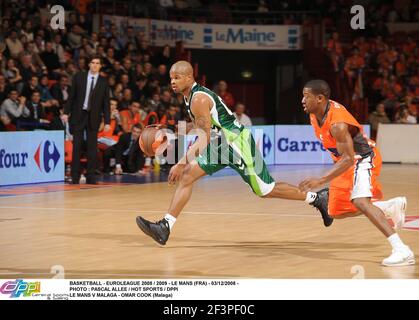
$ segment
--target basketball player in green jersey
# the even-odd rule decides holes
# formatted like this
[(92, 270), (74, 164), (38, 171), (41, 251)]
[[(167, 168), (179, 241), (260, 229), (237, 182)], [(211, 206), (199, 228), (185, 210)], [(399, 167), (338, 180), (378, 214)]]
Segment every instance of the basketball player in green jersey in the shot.
[[(170, 184), (178, 184), (167, 213), (163, 219), (155, 223), (150, 222), (139, 215), (136, 219), (137, 225), (146, 234), (163, 246), (167, 241), (172, 228), (183, 208), (190, 199), (194, 182), (206, 175), (210, 175), (228, 166), (235, 170), (251, 188), (256, 195), (265, 198), (278, 198), (305, 201), (318, 209), (322, 215), (325, 226), (330, 226), (333, 220), (328, 214), (328, 189), (324, 189), (316, 193), (312, 192), (302, 192), (296, 187), (283, 182), (275, 182), (269, 173), (261, 154), (257, 149), (254, 140), (250, 131), (239, 123), (220, 97), (210, 90), (196, 83), (194, 79), (192, 66), (187, 61), (178, 61), (170, 68), (171, 85), (174, 92), (183, 94), (188, 111), (194, 123), (195, 129), (199, 129), (198, 139), (189, 149), (183, 158), (171, 168), (168, 179)], [(211, 139), (211, 133), (220, 132), (222, 138)]]

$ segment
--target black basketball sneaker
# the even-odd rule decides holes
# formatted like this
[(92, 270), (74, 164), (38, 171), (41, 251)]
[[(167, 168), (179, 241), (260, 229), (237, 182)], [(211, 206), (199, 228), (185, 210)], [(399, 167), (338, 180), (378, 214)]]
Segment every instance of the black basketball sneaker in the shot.
[(163, 219), (154, 223), (151, 222), (145, 219), (140, 216), (137, 216), (136, 221), (136, 222), (138, 226), (144, 233), (152, 238), (161, 245), (165, 245), (169, 237), (170, 233), (170, 229), (169, 224), (167, 220), (163, 218)]
[(323, 222), (326, 227), (329, 227), (333, 222), (333, 218), (329, 216), (328, 211), (328, 205), (329, 189), (325, 188), (317, 192), (317, 194), (316, 198), (310, 205), (314, 206), (315, 208), (319, 210), (322, 216)]

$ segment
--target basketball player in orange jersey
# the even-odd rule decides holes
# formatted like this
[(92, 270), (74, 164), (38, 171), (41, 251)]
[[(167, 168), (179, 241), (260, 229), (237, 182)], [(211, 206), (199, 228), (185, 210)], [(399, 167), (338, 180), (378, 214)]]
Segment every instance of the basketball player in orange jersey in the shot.
[[(160, 221), (153, 223), (140, 216), (136, 220), (138, 227), (146, 234), (162, 245), (166, 243), (177, 218), (191, 197), (194, 183), (205, 175), (210, 175), (228, 166), (234, 169), (250, 187), (255, 194), (264, 198), (278, 198), (305, 201), (321, 211), (324, 224), (329, 227), (333, 221), (327, 214), (327, 188), (316, 192), (302, 192), (296, 187), (283, 182), (275, 182), (268, 171), (262, 156), (257, 148), (250, 130), (239, 123), (220, 97), (207, 88), (195, 83), (192, 66), (187, 61), (178, 61), (170, 69), (171, 86), (174, 92), (183, 94), (187, 109), (197, 129), (199, 129), (198, 139), (189, 149), (184, 157), (175, 165), (171, 168), (168, 179), (171, 184), (178, 184), (166, 215)], [(217, 199), (213, 194), (208, 194), (208, 199), (217, 207)], [(223, 138), (221, 145), (218, 137)]]
[(382, 162), (380, 154), (373, 141), (367, 139), (363, 134), (363, 128), (349, 112), (341, 104), (329, 99), (331, 89), (324, 80), (311, 80), (304, 86), (302, 102), (305, 112), (310, 114), (310, 120), (316, 135), (326, 149), (330, 152), (335, 164), (323, 177), (306, 179), (299, 184), (300, 191), (309, 191), (330, 182), (329, 193), (329, 215), (336, 219), (340, 219), (364, 214), (387, 238), (393, 249), (392, 254), (381, 262), (386, 266), (402, 266), (415, 264), (415, 256), (408, 246), (403, 243), (399, 236), (392, 228), (386, 217), (391, 217), (397, 230), (403, 225), (406, 207), (406, 197), (400, 197), (384, 201), (376, 201), (382, 198), (381, 187), (377, 179), (380, 173)]

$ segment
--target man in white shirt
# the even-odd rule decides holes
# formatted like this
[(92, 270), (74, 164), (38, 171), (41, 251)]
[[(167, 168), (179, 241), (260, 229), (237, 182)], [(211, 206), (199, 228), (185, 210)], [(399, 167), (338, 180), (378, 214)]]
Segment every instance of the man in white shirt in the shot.
[(245, 109), (246, 109), (244, 104), (240, 102), (238, 102), (235, 107), (235, 111), (234, 114), (238, 121), (243, 125), (247, 127), (248, 126), (252, 126), (252, 124), (251, 120), (245, 113)]
[(26, 99), (23, 95), (19, 97), (18, 91), (16, 89), (12, 89), (9, 94), (9, 98), (2, 103), (0, 107), (0, 116), (5, 119), (9, 119), (12, 123), (16, 124), (17, 119), (21, 117), (26, 118), (30, 116), (30, 112), (26, 105)]

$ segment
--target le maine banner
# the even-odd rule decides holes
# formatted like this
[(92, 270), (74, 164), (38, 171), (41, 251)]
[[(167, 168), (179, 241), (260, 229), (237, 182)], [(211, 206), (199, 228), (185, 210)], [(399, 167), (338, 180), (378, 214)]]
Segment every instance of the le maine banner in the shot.
[(0, 186), (11, 185), (36, 183), (55, 182), (64, 181), (64, 136), (63, 131), (35, 131), (31, 132), (0, 132)]
[(213, 24), (187, 23), (169, 21), (146, 19), (139, 19), (119, 16), (103, 15), (102, 17), (104, 25), (107, 26), (114, 23), (117, 27), (121, 35), (127, 26), (133, 26), (136, 32), (143, 33), (147, 41), (154, 46), (162, 46), (167, 45), (174, 46), (177, 41), (183, 41), (186, 48), (203, 49), (201, 48), (214, 49), (251, 50), (302, 50), (302, 29), (300, 25), (235, 25)]

